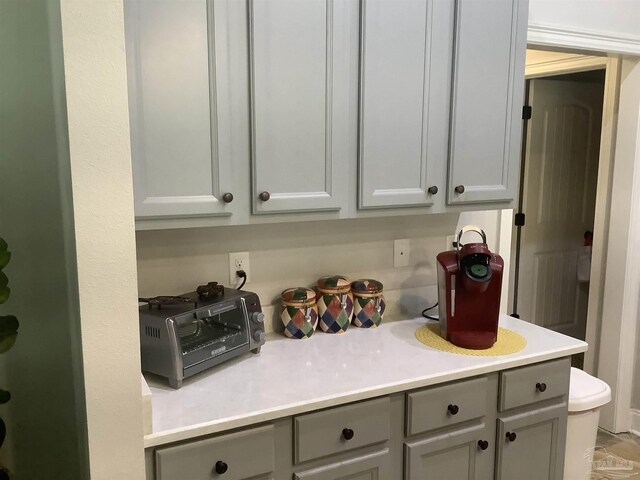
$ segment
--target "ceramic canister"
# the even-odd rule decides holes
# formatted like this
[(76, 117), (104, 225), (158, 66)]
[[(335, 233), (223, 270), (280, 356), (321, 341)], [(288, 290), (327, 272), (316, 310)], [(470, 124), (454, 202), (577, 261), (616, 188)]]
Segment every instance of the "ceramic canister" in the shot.
[(383, 283), (372, 279), (361, 279), (354, 281), (351, 285), (352, 293), (354, 297), (354, 315), (353, 322), (355, 326), (368, 328), (371, 327), (376, 327), (381, 323), (386, 305), (383, 293)]
[(285, 328), (284, 332), (289, 338), (304, 339), (309, 338), (315, 331), (318, 321), (318, 311), (316, 303), (316, 293), (311, 289), (302, 287), (288, 289), (282, 292), (281, 297), (282, 303), (280, 316)]
[(330, 333), (344, 333), (348, 328), (350, 324), (353, 311), (353, 297), (350, 292), (350, 280), (344, 276), (336, 275), (337, 276), (323, 277), (318, 280), (317, 287), (320, 293), (317, 301), (320, 327), (323, 331)]

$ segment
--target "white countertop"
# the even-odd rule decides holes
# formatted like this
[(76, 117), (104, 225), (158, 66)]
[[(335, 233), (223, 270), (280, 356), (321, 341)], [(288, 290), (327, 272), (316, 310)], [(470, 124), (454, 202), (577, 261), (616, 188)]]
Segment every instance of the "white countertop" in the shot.
[(343, 335), (334, 335), (317, 332), (308, 340), (292, 340), (280, 335), (270, 336), (259, 355), (248, 353), (185, 380), (182, 389), (174, 390), (160, 377), (145, 375), (152, 394), (153, 431), (145, 436), (145, 448), (341, 404), (556, 358), (587, 351), (586, 343), (502, 314), (499, 325), (520, 333), (528, 340), (527, 346), (520, 352), (502, 356), (468, 356), (437, 351), (422, 344), (414, 337), (415, 330), (427, 321), (421, 318), (384, 324), (376, 329), (351, 328)]

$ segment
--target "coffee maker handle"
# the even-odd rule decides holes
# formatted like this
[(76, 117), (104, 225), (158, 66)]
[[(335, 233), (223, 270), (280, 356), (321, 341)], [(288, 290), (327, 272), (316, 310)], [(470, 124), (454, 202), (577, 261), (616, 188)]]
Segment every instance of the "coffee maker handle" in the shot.
[(469, 225), (462, 227), (457, 236), (456, 249), (458, 253), (461, 248), (461, 239), (464, 234), (472, 231), (478, 233), (482, 238), (482, 243), (486, 243), (486, 235), (484, 231), (480, 227), (473, 225)]

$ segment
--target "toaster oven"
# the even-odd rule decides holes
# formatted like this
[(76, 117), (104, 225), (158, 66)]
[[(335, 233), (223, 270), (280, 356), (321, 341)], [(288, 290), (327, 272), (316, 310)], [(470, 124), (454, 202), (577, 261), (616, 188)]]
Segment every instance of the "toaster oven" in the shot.
[(176, 297), (182, 301), (178, 304), (160, 305), (154, 308), (151, 303), (139, 308), (142, 371), (164, 376), (172, 388), (181, 388), (183, 379), (249, 351), (258, 354), (265, 340), (264, 319), (258, 296), (254, 293), (225, 288), (220, 296), (202, 301), (195, 292)]

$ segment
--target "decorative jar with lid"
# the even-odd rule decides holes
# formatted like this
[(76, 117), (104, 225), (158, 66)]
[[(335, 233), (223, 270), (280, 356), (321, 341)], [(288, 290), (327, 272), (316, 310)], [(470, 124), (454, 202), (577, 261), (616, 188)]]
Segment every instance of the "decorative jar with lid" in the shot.
[(298, 339), (305, 339), (310, 337), (314, 332), (317, 326), (318, 320), (318, 311), (316, 303), (316, 293), (311, 289), (304, 287), (297, 287), (284, 290), (281, 295), (282, 304), (280, 312), (280, 316), (285, 328), (284, 332), (287, 337)]
[(353, 311), (353, 297), (350, 292), (351, 288), (351, 283), (349, 279), (343, 276), (335, 275), (336, 276), (323, 277), (318, 280), (317, 287), (320, 293), (317, 301), (319, 317), (319, 324), (321, 329), (328, 333), (344, 333), (348, 328), (350, 324)]
[(351, 283), (351, 290), (354, 297), (354, 315), (353, 322), (355, 326), (368, 328), (376, 327), (381, 323), (386, 305), (383, 293), (383, 284), (377, 280), (369, 279), (360, 279)]

